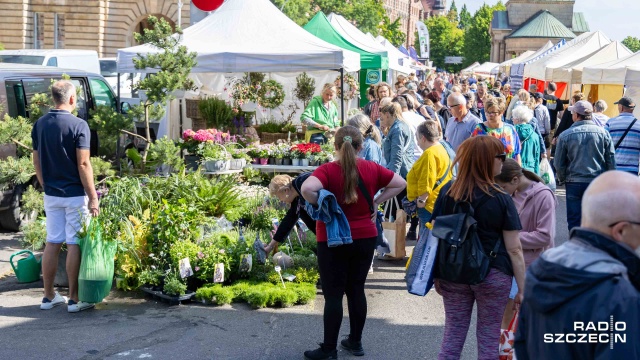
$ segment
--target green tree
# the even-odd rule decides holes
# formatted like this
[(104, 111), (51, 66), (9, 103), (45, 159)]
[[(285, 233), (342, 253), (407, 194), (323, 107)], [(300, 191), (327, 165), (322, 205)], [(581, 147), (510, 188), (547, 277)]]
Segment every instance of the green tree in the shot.
[(387, 16), (384, 16), (382, 24), (380, 26), (380, 34), (385, 38), (389, 40), (393, 45), (397, 47), (401, 45), (406, 41), (407, 35), (402, 31), (401, 27), (400, 18), (398, 18), (392, 22)]
[(458, 27), (464, 30), (468, 28), (471, 23), (472, 19), (472, 17), (467, 8), (466, 4), (465, 3), (460, 11)]
[(463, 55), (465, 58), (463, 63), (465, 67), (476, 61), (482, 63), (489, 61), (490, 57), (491, 43), (491, 38), (489, 30), (491, 21), (493, 16), (494, 8), (487, 5), (483, 4), (473, 17), (471, 23), (464, 33), (464, 40)]
[(450, 71), (459, 71), (462, 67), (458, 64), (445, 64), (443, 59), (447, 56), (461, 56), (464, 37), (464, 32), (457, 28), (457, 24), (449, 21), (446, 17), (438, 16), (436, 17), (430, 17), (425, 24), (429, 30), (430, 38), (430, 53), (431, 59), (436, 67), (444, 68)]
[(341, 15), (354, 24), (359, 29), (365, 33), (369, 32), (375, 35), (379, 34), (379, 28), (386, 13), (381, 1), (377, 0), (352, 0), (348, 2), (341, 0), (310, 0), (311, 4), (311, 8), (315, 10), (314, 15), (317, 10), (323, 11), (327, 15), (333, 12)]
[(137, 85), (138, 89), (146, 91), (147, 99), (132, 110), (139, 114), (143, 113), (147, 135), (144, 138), (146, 142), (145, 149), (142, 160), (143, 167), (146, 163), (146, 159), (151, 142), (150, 129), (149, 124), (152, 114), (158, 115), (163, 114), (163, 109), (167, 102), (173, 98), (172, 93), (177, 90), (187, 90), (193, 88), (193, 81), (188, 77), (192, 68), (196, 65), (196, 60), (197, 53), (188, 51), (187, 47), (179, 44), (182, 37), (182, 29), (176, 27), (174, 36), (172, 27), (165, 19), (149, 16), (148, 21), (150, 28), (144, 29), (144, 33), (134, 33), (134, 40), (139, 43), (150, 44), (160, 52), (143, 55), (139, 55), (133, 59), (135, 69), (160, 69), (155, 73), (146, 77)]
[(453, 0), (451, 4), (450, 9), (447, 15), (447, 18), (451, 21), (459, 22), (459, 18), (458, 15), (459, 13), (457, 7), (455, 3), (455, 0)]
[(629, 50), (635, 53), (636, 52), (640, 51), (640, 39), (635, 37), (629, 36), (627, 36), (622, 42), (622, 44), (626, 46)]
[(312, 15), (311, 3), (310, 0), (270, 0), (278, 9), (282, 9), (283, 13), (299, 25), (304, 26), (310, 19)]

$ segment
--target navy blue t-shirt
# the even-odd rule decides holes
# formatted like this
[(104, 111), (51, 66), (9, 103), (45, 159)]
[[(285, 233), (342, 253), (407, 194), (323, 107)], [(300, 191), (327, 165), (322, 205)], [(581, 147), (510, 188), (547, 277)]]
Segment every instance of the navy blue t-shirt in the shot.
[(90, 130), (87, 122), (63, 110), (53, 110), (39, 119), (32, 128), (33, 149), (38, 151), (44, 184), (45, 195), (60, 197), (67, 197), (86, 196), (79, 174), (77, 163), (76, 149), (90, 149)]

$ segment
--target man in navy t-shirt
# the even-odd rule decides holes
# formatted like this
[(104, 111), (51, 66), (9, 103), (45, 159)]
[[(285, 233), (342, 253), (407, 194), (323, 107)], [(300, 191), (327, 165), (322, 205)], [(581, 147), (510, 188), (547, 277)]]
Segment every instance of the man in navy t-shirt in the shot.
[(92, 167), (90, 161), (90, 132), (87, 122), (71, 114), (76, 106), (76, 87), (69, 81), (62, 80), (52, 84), (52, 98), (55, 108), (35, 122), (32, 132), (33, 158), (37, 177), (45, 192), (44, 203), (46, 215), (46, 227), (47, 233), (46, 244), (42, 262), (42, 268), (44, 287), (44, 297), (40, 308), (46, 310), (65, 303), (66, 299), (54, 291), (53, 283), (58, 265), (58, 255), (63, 243), (66, 242), (68, 251), (66, 267), (69, 280), (69, 291), (68, 312), (77, 312), (91, 308), (94, 304), (78, 301), (78, 275), (80, 263), (80, 252), (77, 242), (77, 232), (81, 230), (89, 215), (96, 217), (99, 213), (98, 197), (94, 185)]

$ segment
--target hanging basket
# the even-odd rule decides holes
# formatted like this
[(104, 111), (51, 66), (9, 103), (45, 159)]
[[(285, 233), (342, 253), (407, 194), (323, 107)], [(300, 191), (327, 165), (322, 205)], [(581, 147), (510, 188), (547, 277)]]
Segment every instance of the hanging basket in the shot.
[(185, 99), (186, 105), (186, 116), (192, 119), (201, 119), (202, 117), (199, 110), (199, 104), (200, 100), (196, 99)]

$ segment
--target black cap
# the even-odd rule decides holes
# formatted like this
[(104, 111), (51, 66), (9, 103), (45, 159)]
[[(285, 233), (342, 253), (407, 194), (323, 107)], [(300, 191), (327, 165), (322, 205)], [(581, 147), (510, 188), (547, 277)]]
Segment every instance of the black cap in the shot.
[(536, 99), (542, 99), (544, 98), (543, 94), (539, 92), (534, 92), (536, 93), (532, 93), (531, 96)]
[(636, 106), (634, 101), (629, 97), (625, 96), (626, 97), (623, 97), (618, 101), (613, 104), (618, 104), (624, 106), (624, 107), (633, 109)]

